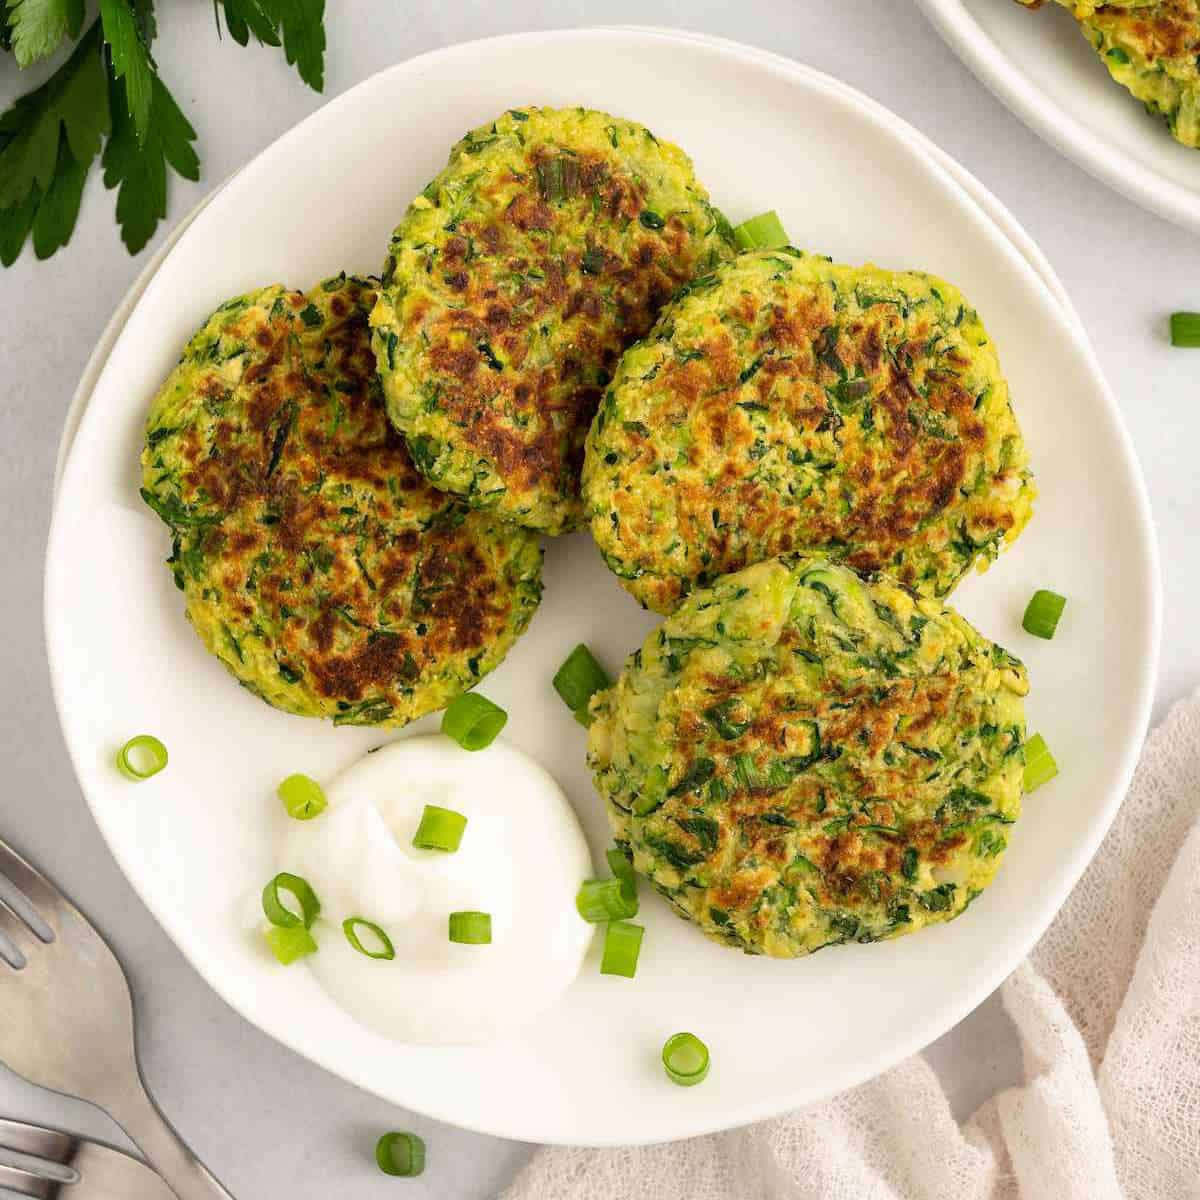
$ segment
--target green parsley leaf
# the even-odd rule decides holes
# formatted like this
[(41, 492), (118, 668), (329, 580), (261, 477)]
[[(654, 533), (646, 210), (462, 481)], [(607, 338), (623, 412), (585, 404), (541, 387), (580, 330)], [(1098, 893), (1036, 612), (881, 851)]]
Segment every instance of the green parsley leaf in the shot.
[(84, 184), (91, 165), (90, 161), (83, 163), (76, 162), (65, 137), (60, 140), (58, 162), (49, 190), (42, 196), (32, 223), (33, 245), (38, 260), (48, 258), (69, 241), (77, 220)]
[(98, 24), (93, 24), (67, 61), (44, 85), (21, 97), (0, 118), (0, 262), (6, 266), (15, 260), (31, 229), (35, 234), (35, 250), (43, 258), (65, 243), (71, 233), (85, 175), (110, 128), (108, 99)]
[(66, 34), (73, 39), (78, 36), (84, 17), (84, 0), (7, 0), (6, 20), (9, 27), (8, 37), (19, 68), (24, 68), (53, 54)]
[(104, 151), (103, 162), (105, 187), (118, 189), (116, 214), (124, 242), (133, 255), (143, 248), (166, 213), (167, 163), (182, 177), (193, 181), (199, 178), (199, 161), (192, 144), (196, 133), (157, 74), (152, 76), (152, 92), (147, 135), (143, 143), (137, 136), (135, 125), (121, 91), (123, 84), (112, 81), (113, 130)]
[(100, 14), (104, 38), (110, 49), (113, 78), (124, 81), (124, 97), (128, 112), (133, 119), (138, 141), (145, 143), (149, 131), (150, 115), (156, 72), (145, 39), (144, 26), (130, 0), (100, 0)]
[[(275, 47), (281, 44), (275, 20), (266, 6), (267, 0), (219, 0), (224, 10), (226, 26), (231, 36), (239, 46), (247, 46), (251, 32), (260, 43)], [(214, 9), (218, 17), (218, 33), (220, 30), (220, 18), (216, 0), (214, 0)]]
[(326, 47), (324, 24), (325, 0), (262, 0), (263, 5), (272, 15), (275, 23), (282, 31), (285, 56), (288, 63), (296, 66), (301, 77), (314, 91), (323, 92), (324, 80), (324, 54)]

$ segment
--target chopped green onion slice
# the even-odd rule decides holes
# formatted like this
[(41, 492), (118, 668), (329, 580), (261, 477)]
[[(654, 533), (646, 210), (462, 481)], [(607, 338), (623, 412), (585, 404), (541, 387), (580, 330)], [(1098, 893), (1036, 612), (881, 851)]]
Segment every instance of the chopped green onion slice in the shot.
[(390, 1176), (405, 1177), (416, 1177), (424, 1171), (426, 1150), (424, 1141), (418, 1136), (409, 1132), (392, 1132), (384, 1135), (378, 1140), (376, 1148), (376, 1162), (382, 1172)]
[(703, 1081), (708, 1075), (710, 1062), (708, 1047), (692, 1033), (682, 1032), (673, 1035), (665, 1043), (662, 1052), (662, 1060), (667, 1074), (672, 1081), (682, 1086), (693, 1086)]
[(492, 943), (492, 919), (490, 913), (473, 911), (450, 912), (449, 919), (449, 940), (455, 943), (473, 945), (483, 945)]
[(265, 937), (276, 959), (283, 965), (289, 965), (299, 959), (316, 952), (318, 948), (315, 940), (309, 930), (302, 926), (284, 927), (273, 926), (265, 932)]
[(654, 766), (647, 775), (641, 791), (632, 803), (632, 810), (635, 815), (644, 816), (653, 812), (662, 805), (666, 797), (668, 773), (663, 766)]
[(1067, 602), (1066, 597), (1047, 590), (1037, 590), (1027, 605), (1023, 619), (1023, 628), (1030, 634), (1048, 640), (1054, 637), (1059, 620)]
[(1192, 312), (1176, 312), (1171, 315), (1170, 322), (1170, 338), (1172, 346), (1192, 348), (1200, 347), (1200, 313)]
[(644, 934), (644, 926), (627, 921), (616, 921), (609, 924), (606, 930), (600, 970), (602, 974), (615, 975), (632, 978), (636, 973), (641, 945)]
[(508, 716), (504, 710), (477, 693), (465, 693), (454, 700), (444, 711), (441, 726), (442, 732), (468, 751), (482, 750), (492, 743), (506, 724)]
[(413, 847), (451, 853), (458, 850), (467, 824), (467, 817), (456, 811), (432, 805), (426, 805), (417, 830), (412, 841)]
[(625, 891), (630, 898), (636, 899), (637, 892), (636, 877), (633, 866), (626, 854), (621, 849), (614, 847), (606, 852), (606, 858), (614, 877), (621, 882)]
[[(273, 926), (283, 928), (310, 928), (322, 909), (319, 900), (307, 881), (296, 875), (284, 872), (277, 875), (264, 888), (262, 899), (264, 913)], [(289, 893), (300, 907), (300, 913), (285, 905), (280, 895), (280, 891)]]
[(321, 814), (327, 808), (327, 801), (321, 785), (311, 778), (302, 774), (293, 774), (285, 779), (278, 785), (277, 793), (290, 817), (299, 820), (309, 820)]
[(120, 748), (116, 758), (116, 764), (121, 773), (133, 781), (142, 781), (151, 777), (163, 770), (168, 764), (168, 751), (163, 742), (152, 735), (144, 734), (133, 737)]
[(1055, 777), (1059, 772), (1058, 765), (1040, 733), (1036, 733), (1027, 739), (1024, 747), (1025, 761), (1023, 784), (1025, 793), (1032, 792)]
[[(351, 946), (360, 953), (370, 958), (380, 960), (393, 960), (395, 956), (395, 949), (388, 935), (380, 926), (361, 917), (350, 917), (343, 922), (343, 931)], [(363, 945), (357, 933), (358, 926), (369, 931), (378, 941), (378, 947), (372, 950)]]
[(777, 249), (790, 245), (790, 240), (776, 212), (772, 210), (758, 215), (735, 227), (733, 231), (736, 245), (740, 250), (765, 249)]
[(576, 900), (577, 911), (584, 920), (593, 923), (601, 923), (632, 918), (638, 914), (638, 901), (635, 894), (631, 895), (628, 887), (620, 877), (610, 879), (585, 881), (580, 887)]
[(588, 647), (581, 643), (574, 648), (553, 677), (553, 686), (565, 703), (574, 713), (579, 721), (586, 725), (590, 723), (588, 706), (593, 693), (610, 687), (611, 681)]

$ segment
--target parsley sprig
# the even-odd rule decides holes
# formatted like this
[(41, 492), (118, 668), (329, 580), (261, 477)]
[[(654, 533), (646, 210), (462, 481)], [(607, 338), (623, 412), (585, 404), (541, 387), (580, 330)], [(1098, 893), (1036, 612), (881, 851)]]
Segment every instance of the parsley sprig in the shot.
[[(200, 162), (193, 145), (197, 135), (161, 78), (151, 50), (157, 32), (153, 0), (100, 0), (98, 17), (84, 30), (85, 0), (0, 0), (0, 52), (9, 51), (21, 69), (50, 56), (67, 40), (77, 43), (70, 55), (46, 83), (18, 98), (0, 117), (0, 264), (11, 266), (31, 236), (36, 257), (45, 259), (68, 243), (76, 223), (85, 181), (95, 160), (100, 156), (105, 187), (117, 190), (116, 217), (123, 241), (132, 254), (142, 250), (167, 212), (168, 167), (183, 178), (198, 180)], [(282, 47), (287, 61), (316, 92), (324, 90), (324, 0), (213, 0), (219, 34), (222, 20), (233, 41), (244, 47), (252, 36), (261, 44)]]

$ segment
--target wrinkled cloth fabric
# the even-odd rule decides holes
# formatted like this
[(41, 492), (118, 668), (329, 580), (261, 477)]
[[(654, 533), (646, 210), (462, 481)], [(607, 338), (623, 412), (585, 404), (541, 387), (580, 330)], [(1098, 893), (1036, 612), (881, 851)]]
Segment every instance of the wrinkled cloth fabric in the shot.
[(955, 1119), (935, 1072), (918, 1055), (867, 1084), (784, 1117), (723, 1134), (657, 1146), (609, 1150), (557, 1147), (541, 1150), (501, 1200), (963, 1200), (1200, 1200), (1200, 696), (1199, 692), (1177, 705), (1147, 741), (1128, 795), (1097, 855), (1038, 946), (1000, 989), (1022, 1046), (1024, 1083), (993, 1096), (962, 1126)]

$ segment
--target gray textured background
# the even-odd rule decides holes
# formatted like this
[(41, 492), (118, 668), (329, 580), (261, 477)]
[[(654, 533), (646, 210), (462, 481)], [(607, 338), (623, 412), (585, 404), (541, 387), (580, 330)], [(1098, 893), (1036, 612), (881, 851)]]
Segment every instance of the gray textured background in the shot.
[[(41, 624), (41, 579), (55, 449), (64, 412), (91, 347), (147, 257), (128, 258), (112, 224), (113, 199), (92, 176), (74, 241), (52, 261), (36, 264), (30, 253), (0, 277), (0, 719), (4, 764), (0, 793), (0, 830), (66, 886), (109, 936), (132, 975), (139, 1003), (146, 1072), (167, 1112), (236, 1195), (245, 1198), (403, 1195), (459, 1199), (492, 1196), (531, 1154), (531, 1147), (456, 1131), (394, 1109), (297, 1058), (242, 1021), (208, 990), (145, 911), (113, 864), (85, 809), (65, 757), (48, 687)], [(1165, 647), (1155, 715), (1200, 682), (1200, 648), (1195, 611), (1200, 583), (1200, 489), (1196, 485), (1200, 421), (1200, 356), (1168, 348), (1164, 317), (1174, 308), (1200, 308), (1200, 242), (1106, 190), (1034, 137), (959, 64), (908, 0), (738, 0), (661, 0), (495, 4), (476, 0), (331, 0), (326, 96), (333, 96), (395, 61), (457, 41), (527, 29), (632, 22), (682, 26), (755, 43), (829, 72), (882, 101), (961, 161), (1008, 205), (1046, 252), (1076, 303), (1123, 409), (1149, 483), (1165, 568)], [(204, 174), (198, 186), (171, 182), (169, 227), (208, 189), (320, 104), (276, 52), (217, 42), (209, 4), (161, 0), (158, 62), (199, 135)], [(1020, 1070), (1007, 1020), (994, 997), (930, 1050), (959, 1111), (966, 1112)], [(36, 1119), (117, 1140), (108, 1120), (82, 1105), (40, 1093), (0, 1070), (0, 1115)], [(370, 1156), (376, 1134), (390, 1128), (413, 1128), (429, 1142), (429, 1168), (421, 1181), (401, 1183), (377, 1175)], [(7, 57), (0, 64), (0, 103), (26, 88)], [(1063, 555), (1088, 552), (1086, 546), (1062, 546)]]

